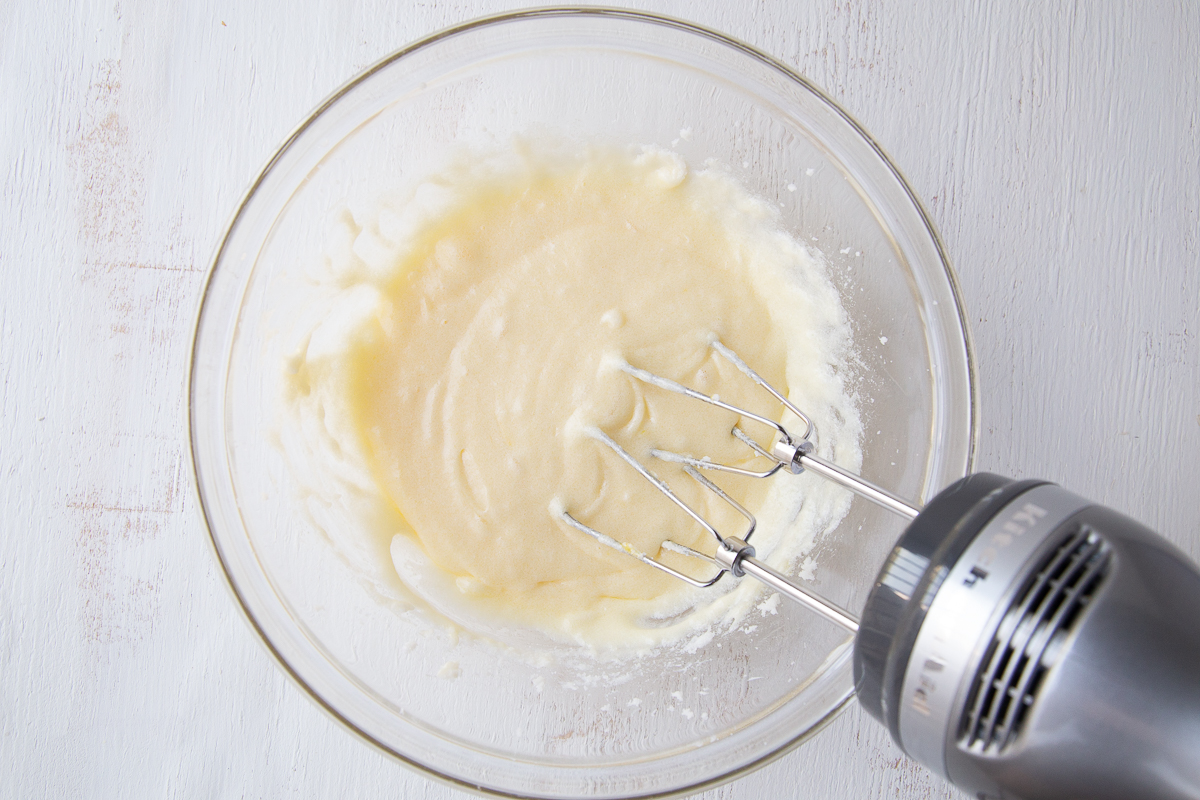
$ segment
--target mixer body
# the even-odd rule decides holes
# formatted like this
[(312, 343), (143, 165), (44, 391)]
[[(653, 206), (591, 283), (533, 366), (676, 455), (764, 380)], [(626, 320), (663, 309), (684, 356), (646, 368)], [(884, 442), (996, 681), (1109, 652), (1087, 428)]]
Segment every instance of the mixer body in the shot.
[[(987, 473), (973, 474), (948, 487), (922, 509), (814, 454), (815, 424), (715, 336), (711, 348), (792, 412), (806, 426), (803, 435), (793, 435), (778, 422), (628, 364), (620, 368), (643, 383), (734, 412), (740, 420), (730, 433), (769, 466), (759, 469), (655, 449), (653, 458), (682, 465), (684, 472), (744, 515), (748, 525), (742, 537), (723, 534), (684, 502), (653, 472), (599, 429), (592, 434), (713, 536), (716, 553), (703, 553), (667, 540), (662, 548), (709, 563), (715, 570), (699, 577), (683, 573), (561, 511), (562, 521), (599, 542), (696, 586), (709, 586), (725, 575), (753, 577), (854, 633), (854, 675), (859, 699), (908, 754), (983, 800), (1200, 800), (1200, 570), (1167, 541), (1135, 521), (1043, 481), (1017, 481)], [(765, 479), (784, 469), (793, 473), (813, 472), (911, 521), (879, 573), (860, 619), (757, 559), (750, 542), (755, 517), (699, 471), (706, 470)], [(750, 421), (775, 431), (770, 447), (758, 443), (740, 427)]]
[(855, 648), (855, 677), (861, 703), (885, 725), (906, 752), (980, 799), (1037, 800), (1044, 798), (1200, 798), (1200, 571), (1171, 544), (1131, 519), (1051, 485), (978, 473), (960, 481), (931, 501), (907, 529), (881, 571), (865, 607)]

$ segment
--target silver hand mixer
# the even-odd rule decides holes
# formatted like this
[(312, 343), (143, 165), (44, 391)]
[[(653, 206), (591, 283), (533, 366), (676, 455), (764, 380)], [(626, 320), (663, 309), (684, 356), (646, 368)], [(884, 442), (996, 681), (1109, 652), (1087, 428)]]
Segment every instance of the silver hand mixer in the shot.
[[(621, 367), (639, 381), (725, 409), (773, 431), (773, 442), (765, 448), (736, 425), (731, 432), (769, 466), (759, 471), (655, 449), (654, 458), (683, 465), (684, 471), (748, 520), (740, 537), (723, 535), (619, 444), (598, 429), (591, 432), (716, 539), (713, 556), (666, 540), (662, 548), (705, 562), (716, 570), (707, 578), (688, 575), (561, 512), (567, 525), (696, 587), (710, 586), (726, 574), (753, 577), (855, 634), (853, 664), (857, 697), (906, 753), (981, 800), (1200, 799), (1200, 570), (1169, 542), (1133, 520), (1041, 480), (1017, 481), (985, 472), (955, 482), (920, 508), (813, 454), (814, 423), (724, 344), (714, 339), (711, 348), (784, 405), (806, 429), (797, 437), (777, 422), (630, 365)], [(810, 470), (911, 521), (876, 576), (860, 619), (754, 558), (754, 516), (699, 471), (708, 469), (764, 479), (786, 468), (792, 474)]]

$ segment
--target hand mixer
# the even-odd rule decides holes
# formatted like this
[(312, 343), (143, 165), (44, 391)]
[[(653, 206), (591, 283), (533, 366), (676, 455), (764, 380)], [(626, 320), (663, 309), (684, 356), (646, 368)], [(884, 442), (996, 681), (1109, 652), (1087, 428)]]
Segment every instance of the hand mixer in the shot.
[[(625, 363), (622, 368), (639, 381), (725, 409), (773, 431), (773, 442), (765, 448), (736, 425), (731, 432), (769, 466), (759, 471), (660, 450), (651, 451), (654, 458), (675, 463), (748, 520), (742, 536), (723, 535), (642, 464), (602, 431), (593, 434), (716, 538), (712, 556), (667, 540), (663, 548), (715, 566), (713, 575), (697, 579), (561, 512), (566, 524), (698, 588), (713, 584), (725, 574), (752, 576), (855, 634), (853, 668), (858, 699), (908, 754), (981, 800), (1200, 798), (1200, 570), (1161, 536), (1131, 519), (1041, 480), (1018, 481), (987, 473), (972, 474), (944, 489), (922, 509), (812, 454), (815, 424), (730, 349), (714, 338), (711, 348), (790, 410), (806, 429), (797, 437), (775, 421)], [(859, 619), (754, 558), (754, 516), (699, 471), (709, 469), (765, 479), (784, 469), (797, 474), (808, 469), (911, 521), (880, 570)]]

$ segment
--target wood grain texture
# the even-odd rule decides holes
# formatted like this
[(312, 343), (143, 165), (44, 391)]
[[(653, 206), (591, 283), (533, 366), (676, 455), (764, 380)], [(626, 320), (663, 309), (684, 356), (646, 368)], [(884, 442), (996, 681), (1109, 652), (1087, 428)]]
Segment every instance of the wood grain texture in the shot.
[[(211, 248), (250, 177), (294, 124), (339, 83), (394, 48), (437, 28), (520, 3), (461, 2), (116, 2), (49, 5), (13, 0), (0, 5), (0, 147), (0, 415), (0, 795), (15, 797), (461, 797), (373, 751), (330, 721), (282, 677), (235, 612), (208, 550), (184, 459), (182, 393), (193, 314)], [(1008, 474), (1047, 477), (1144, 520), (1200, 559), (1200, 13), (1192, 3), (848, 2), (767, 0), (738, 6), (711, 1), (637, 3), (729, 32), (788, 62), (823, 87), (873, 132), (924, 198), (959, 273), (979, 359), (982, 424), (978, 467)], [(957, 797), (955, 791), (903, 756), (874, 722), (854, 708), (800, 750), (703, 798)]]

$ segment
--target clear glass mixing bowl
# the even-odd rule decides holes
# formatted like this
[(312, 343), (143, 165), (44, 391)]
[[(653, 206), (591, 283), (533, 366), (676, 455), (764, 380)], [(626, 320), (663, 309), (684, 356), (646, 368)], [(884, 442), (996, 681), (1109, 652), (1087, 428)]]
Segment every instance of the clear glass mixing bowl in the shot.
[[(619, 674), (532, 663), (470, 637), (457, 638), (416, 613), (382, 604), (319, 534), (274, 443), (277, 385), (294, 316), (288, 288), (303, 280), (303, 265), (322, 249), (321, 221), (340, 203), (368, 198), (436, 165), (451, 146), (540, 130), (671, 147), (696, 165), (711, 157), (731, 167), (750, 191), (779, 204), (791, 233), (823, 252), (854, 327), (858, 360), (850, 377), (863, 404), (865, 477), (902, 495), (922, 500), (970, 469), (976, 425), (971, 351), (953, 274), (931, 223), (908, 185), (871, 137), (828, 97), (779, 62), (723, 35), (678, 21), (634, 12), (560, 8), (508, 14), (460, 25), (397, 51), (342, 87), (301, 124), (269, 161), (240, 204), (214, 260), (197, 321), (189, 384), (190, 442), (200, 500), (221, 566), (245, 614), (279, 664), (320, 706), (371, 743), (442, 780), (495, 793), (531, 797), (638, 797), (692, 791), (727, 780), (784, 753), (824, 725), (852, 696), (849, 635), (786, 602), (751, 633), (725, 636), (690, 654), (674, 647), (624, 666)], [(847, 609), (858, 610), (901, 525), (873, 505), (857, 499), (839, 529), (818, 541), (814, 588)], [(801, 483), (818, 477), (776, 477)], [(445, 679), (451, 661), (459, 678)]]

